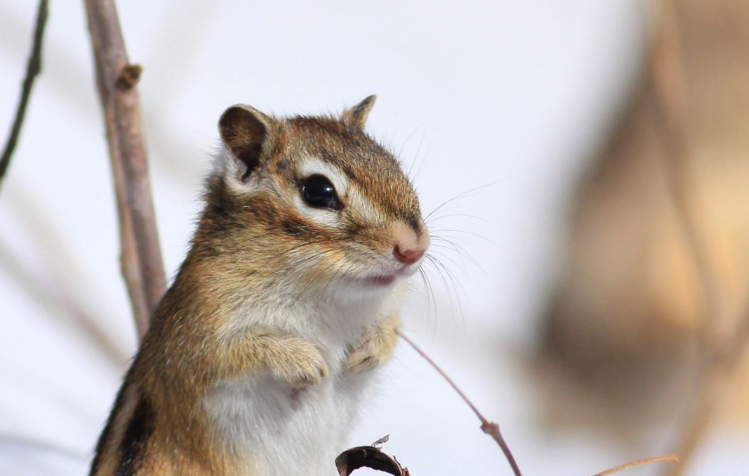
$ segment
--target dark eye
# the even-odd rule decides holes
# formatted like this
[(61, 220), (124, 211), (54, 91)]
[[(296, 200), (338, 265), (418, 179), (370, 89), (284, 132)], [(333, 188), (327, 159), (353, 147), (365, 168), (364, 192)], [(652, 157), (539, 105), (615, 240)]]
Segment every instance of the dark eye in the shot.
[(328, 179), (321, 175), (314, 175), (304, 180), (301, 191), (302, 196), (306, 203), (313, 207), (320, 208), (325, 208), (333, 210), (337, 210), (342, 208), (334, 187)]

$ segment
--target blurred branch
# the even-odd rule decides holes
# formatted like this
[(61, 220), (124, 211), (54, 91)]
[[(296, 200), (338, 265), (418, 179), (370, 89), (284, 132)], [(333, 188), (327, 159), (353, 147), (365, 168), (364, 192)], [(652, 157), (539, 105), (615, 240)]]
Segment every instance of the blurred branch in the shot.
[[(18, 220), (20, 226), (26, 230), (28, 236), (24, 245), (33, 247), (31, 252), (43, 267), (33, 273), (31, 267), (24, 264), (7, 242), (3, 242), (4, 233), (14, 228), (0, 230), (0, 268), (4, 268), (33, 298), (49, 309), (49, 315), (57, 316), (62, 308), (73, 320), (73, 324), (91, 337), (91, 341), (99, 347), (118, 368), (127, 360), (127, 356), (101, 327), (107, 324), (100, 316), (110, 316), (110, 311), (92, 307), (95, 301), (91, 296), (99, 296), (101, 291), (82, 267), (82, 263), (75, 258), (75, 253), (67, 244), (56, 220), (51, 217), (50, 211), (38, 202), (38, 195), (29, 190), (22, 178), (9, 185), (6, 207)], [(49, 306), (50, 298), (58, 304), (54, 309)]]
[(151, 193), (146, 150), (141, 130), (140, 106), (136, 87), (142, 68), (129, 62), (115, 6), (114, 0), (85, 0), (95, 62), (96, 79), (104, 114), (117, 198), (122, 248), (122, 270), (127, 286), (139, 334), (144, 335), (147, 329), (150, 317), (165, 291), (166, 280), (162, 261)]
[(662, 456), (643, 459), (630, 462), (617, 466), (596, 474), (593, 476), (607, 476), (633, 467), (640, 466), (657, 462), (677, 462), (680, 460), (674, 455), (670, 455), (666, 456)]
[(43, 39), (48, 13), (48, 0), (40, 0), (37, 13), (31, 54), (28, 61), (25, 77), (22, 86), (21, 94), (9, 137), (0, 160), (0, 184), (1, 186), (10, 163), (11, 158), (20, 136), (21, 129), (36, 76), (41, 72), (42, 62), (42, 49)]
[(503, 437), (501, 433), (499, 425), (488, 420), (482, 415), (476, 407), (445, 372), (422, 350), (408, 337), (401, 330), (396, 330), (396, 333), (405, 341), (423, 358), (440, 374), (472, 410), (481, 422), (481, 427), (482, 431), (492, 437), (499, 446), (512, 469), (515, 476), (522, 476), (516, 461), (509, 447)]
[(30, 297), (47, 309), (51, 315), (59, 315), (61, 310), (72, 318), (77, 330), (81, 331), (101, 350), (107, 361), (115, 367), (119, 368), (126, 359), (115, 345), (97, 325), (97, 321), (64, 287), (56, 278), (56, 273), (34, 273), (18, 259), (6, 244), (0, 238), (0, 267), (11, 276), (18, 285), (28, 292)]

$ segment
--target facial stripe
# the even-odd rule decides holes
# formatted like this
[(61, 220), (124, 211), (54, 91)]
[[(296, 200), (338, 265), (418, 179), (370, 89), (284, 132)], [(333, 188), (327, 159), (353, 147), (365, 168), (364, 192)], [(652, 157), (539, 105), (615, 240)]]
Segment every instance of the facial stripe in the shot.
[(386, 220), (380, 209), (365, 195), (355, 186), (351, 186), (349, 195), (348, 202), (353, 210), (356, 210), (361, 219), (366, 223), (378, 225)]

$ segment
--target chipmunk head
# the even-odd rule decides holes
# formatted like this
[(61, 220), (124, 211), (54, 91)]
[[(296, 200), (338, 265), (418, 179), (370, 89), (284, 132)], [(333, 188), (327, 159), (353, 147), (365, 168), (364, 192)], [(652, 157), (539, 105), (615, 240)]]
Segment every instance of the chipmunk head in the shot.
[(338, 289), (342, 286), (359, 289), (386, 289), (393, 283), (416, 272), (429, 246), (429, 234), (424, 224), (415, 191), (394, 157), (363, 132), (364, 125), (376, 97), (371, 96), (338, 117), (300, 117), (280, 119), (266, 115), (249, 106), (237, 105), (227, 109), (218, 122), (224, 149), (220, 170), (209, 192), (209, 206), (213, 202), (214, 211), (211, 226), (233, 252), (236, 260), (248, 260), (264, 268), (262, 272), (289, 277), (312, 289)]

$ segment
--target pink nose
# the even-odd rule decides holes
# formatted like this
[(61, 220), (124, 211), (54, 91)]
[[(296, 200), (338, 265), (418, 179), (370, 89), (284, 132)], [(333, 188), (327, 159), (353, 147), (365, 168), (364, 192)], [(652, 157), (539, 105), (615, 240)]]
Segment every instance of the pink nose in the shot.
[(407, 265), (410, 265), (418, 261), (425, 253), (425, 249), (402, 249), (399, 245), (395, 245), (393, 251), (393, 255), (401, 262)]

